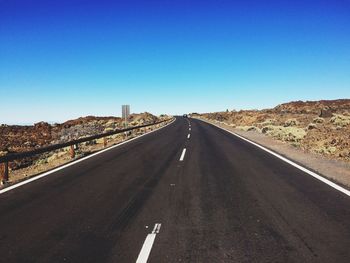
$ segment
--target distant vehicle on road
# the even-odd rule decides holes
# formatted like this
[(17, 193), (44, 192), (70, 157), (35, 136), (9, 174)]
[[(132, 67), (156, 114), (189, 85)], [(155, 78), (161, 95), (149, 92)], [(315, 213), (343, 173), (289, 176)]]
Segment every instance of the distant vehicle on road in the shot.
[(183, 114), (184, 119), (185, 118), (188, 118), (188, 115), (187, 114)]

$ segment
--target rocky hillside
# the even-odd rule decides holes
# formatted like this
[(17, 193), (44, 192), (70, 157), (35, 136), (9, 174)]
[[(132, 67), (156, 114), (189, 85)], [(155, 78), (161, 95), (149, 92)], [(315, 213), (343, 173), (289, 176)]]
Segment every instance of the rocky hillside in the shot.
[(300, 101), (285, 103), (279, 105), (273, 109), (274, 112), (283, 113), (289, 113), (310, 114), (316, 114), (323, 115), (325, 114), (329, 116), (319, 116), (322, 117), (330, 117), (332, 112), (335, 113), (341, 113), (350, 109), (350, 99), (340, 99), (338, 100), (332, 100), (310, 101), (305, 101), (307, 102)]
[[(0, 125), (0, 154), (4, 154), (7, 152), (20, 152), (52, 144), (97, 134), (117, 129), (123, 128), (124, 124), (122, 119), (118, 117), (102, 117), (89, 116), (67, 121), (63, 123), (51, 125), (45, 122), (36, 123), (34, 126)], [(151, 114), (146, 112), (147, 113), (135, 114), (130, 115), (129, 124), (131, 126), (136, 126), (157, 121), (160, 118)]]
[(262, 133), (266, 135), (293, 145), (307, 151), (323, 155), (332, 158), (350, 161), (350, 99), (342, 99), (344, 100), (299, 101), (286, 103), (279, 105), (272, 109), (258, 110), (253, 110), (231, 111), (211, 113), (199, 114), (199, 116), (212, 120), (218, 121), (242, 130)]

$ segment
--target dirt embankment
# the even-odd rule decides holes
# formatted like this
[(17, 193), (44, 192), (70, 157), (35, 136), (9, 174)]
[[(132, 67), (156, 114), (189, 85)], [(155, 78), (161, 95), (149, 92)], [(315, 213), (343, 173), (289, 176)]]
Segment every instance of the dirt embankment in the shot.
[(318, 154), (326, 157), (330, 159), (336, 159), (350, 162), (350, 99), (341, 99), (343, 100), (299, 101), (286, 103), (279, 105), (272, 109), (258, 110), (249, 110), (218, 112), (213, 113), (195, 114), (194, 115), (210, 120), (218, 122), (243, 131), (249, 131), (263, 134), (272, 138), (289, 144), (304, 151)]

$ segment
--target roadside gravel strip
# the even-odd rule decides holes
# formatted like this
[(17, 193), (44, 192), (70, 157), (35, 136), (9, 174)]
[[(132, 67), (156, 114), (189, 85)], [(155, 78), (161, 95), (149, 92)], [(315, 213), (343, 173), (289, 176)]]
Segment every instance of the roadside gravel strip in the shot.
[[(253, 140), (247, 136), (247, 131), (242, 137), (242, 134), (237, 134), (237, 130), (227, 125), (222, 124), (218, 125), (218, 124), (204, 119), (196, 118), (197, 119), (213, 125), (228, 132), (241, 139), (246, 141), (284, 161), (310, 175), (328, 185), (350, 197), (349, 185), (350, 187), (350, 170), (345, 165), (339, 174), (339, 164), (338, 162), (326, 160), (326, 167), (325, 164), (325, 160), (319, 158), (315, 160), (314, 157), (309, 154), (289, 148), (288, 146), (281, 143), (278, 146), (275, 141), (272, 148), (268, 140), (257, 139)], [(313, 171), (310, 170), (302, 166), (310, 167)], [(314, 171), (320, 172), (321, 176), (315, 172)], [(297, 151), (297, 155), (296, 153), (291, 150)], [(288, 147), (281, 147), (282, 145)], [(272, 140), (271, 138), (267, 138)]]

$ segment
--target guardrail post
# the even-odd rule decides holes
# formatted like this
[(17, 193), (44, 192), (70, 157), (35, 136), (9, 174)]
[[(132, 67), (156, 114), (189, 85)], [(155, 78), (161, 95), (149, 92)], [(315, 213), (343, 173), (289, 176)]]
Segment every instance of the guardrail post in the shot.
[(8, 162), (5, 162), (0, 164), (0, 175), (1, 185), (5, 185), (8, 182), (9, 178), (9, 173)]
[(75, 152), (74, 145), (71, 145), (70, 148), (70, 154), (71, 158), (75, 158)]

